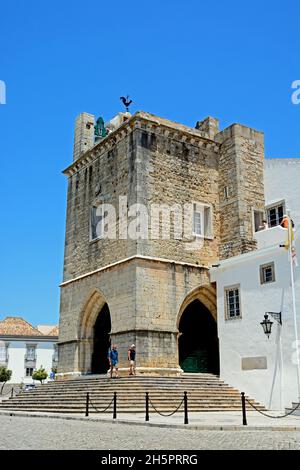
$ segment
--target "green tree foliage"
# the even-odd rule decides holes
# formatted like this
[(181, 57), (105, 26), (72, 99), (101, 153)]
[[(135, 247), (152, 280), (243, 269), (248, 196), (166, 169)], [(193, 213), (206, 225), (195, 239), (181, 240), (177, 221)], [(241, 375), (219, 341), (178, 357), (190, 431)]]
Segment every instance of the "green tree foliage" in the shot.
[(4, 366), (0, 366), (0, 383), (3, 383), (1, 387), (0, 395), (2, 392), (6, 382), (10, 380), (12, 373), (12, 371), (6, 368), (8, 367)]
[(48, 375), (44, 368), (41, 365), (41, 367), (33, 372), (32, 377), (33, 380), (37, 380), (41, 382), (42, 385), (43, 381), (44, 380), (48, 377)]

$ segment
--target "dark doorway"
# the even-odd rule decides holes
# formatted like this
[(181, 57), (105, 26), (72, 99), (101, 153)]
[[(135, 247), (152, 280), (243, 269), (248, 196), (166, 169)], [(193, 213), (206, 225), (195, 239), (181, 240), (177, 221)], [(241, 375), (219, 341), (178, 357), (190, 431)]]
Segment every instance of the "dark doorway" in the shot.
[(110, 345), (110, 341), (111, 321), (109, 309), (107, 304), (105, 304), (99, 314), (95, 323), (94, 328), (94, 347), (92, 357), (92, 365), (91, 370), (93, 374), (101, 374), (106, 373), (109, 368), (108, 358), (107, 358)]
[(202, 372), (219, 374), (219, 352), (217, 332), (217, 326), (216, 322), (207, 308), (199, 301), (196, 300), (188, 305), (181, 317), (179, 326), (179, 330), (182, 334), (179, 338), (179, 359), (180, 367), (186, 372)]

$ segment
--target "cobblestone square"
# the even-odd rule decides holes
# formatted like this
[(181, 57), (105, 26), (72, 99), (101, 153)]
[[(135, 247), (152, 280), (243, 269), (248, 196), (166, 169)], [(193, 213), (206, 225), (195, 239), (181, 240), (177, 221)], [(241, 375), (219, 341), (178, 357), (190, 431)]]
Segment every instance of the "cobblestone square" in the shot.
[(0, 450), (77, 450), (190, 450), (300, 450), (300, 431), (248, 431), (244, 430), (238, 431), (201, 431), (190, 429), (184, 429), (153, 427), (130, 424), (103, 422), (78, 421), (63, 419), (0, 416), (0, 427), (1, 431)]

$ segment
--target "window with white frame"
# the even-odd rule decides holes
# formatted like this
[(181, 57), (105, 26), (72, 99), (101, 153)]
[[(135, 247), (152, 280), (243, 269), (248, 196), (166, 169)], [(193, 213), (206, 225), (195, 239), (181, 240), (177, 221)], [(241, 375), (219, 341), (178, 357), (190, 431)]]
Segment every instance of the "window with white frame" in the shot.
[(36, 359), (36, 345), (26, 345), (26, 354), (25, 359), (28, 361), (35, 361)]
[(233, 286), (225, 288), (225, 306), (226, 318), (227, 320), (232, 319), (241, 318), (240, 296), (240, 285), (235, 285), (237, 286)]
[(201, 212), (199, 212), (194, 209), (194, 215), (193, 226), (193, 230), (194, 234), (199, 235), (203, 235), (203, 213)]
[(275, 281), (275, 271), (274, 262), (270, 262), (272, 263), (265, 264), (260, 266), (260, 280), (261, 284), (267, 284)]
[(278, 226), (281, 222), (283, 218), (283, 216), (285, 212), (285, 202), (283, 201), (278, 202), (278, 203), (267, 206), (266, 205), (266, 210), (268, 225), (269, 227), (273, 227)]
[(102, 237), (103, 235), (103, 217), (102, 208), (99, 204), (98, 206), (93, 206), (91, 207), (90, 220), (90, 240), (94, 240)]
[(198, 203), (194, 203), (193, 208), (193, 234), (197, 236), (212, 238), (212, 209), (210, 205), (206, 204)]

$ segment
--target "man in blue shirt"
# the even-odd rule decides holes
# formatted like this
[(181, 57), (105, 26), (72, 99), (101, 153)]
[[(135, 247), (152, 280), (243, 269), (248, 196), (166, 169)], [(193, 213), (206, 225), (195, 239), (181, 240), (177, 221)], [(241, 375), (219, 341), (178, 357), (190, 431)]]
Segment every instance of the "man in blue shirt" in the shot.
[(113, 345), (108, 354), (108, 358), (110, 366), (110, 377), (112, 378), (113, 374), (113, 370), (115, 367), (115, 377), (118, 378), (118, 355), (117, 346), (115, 345)]

